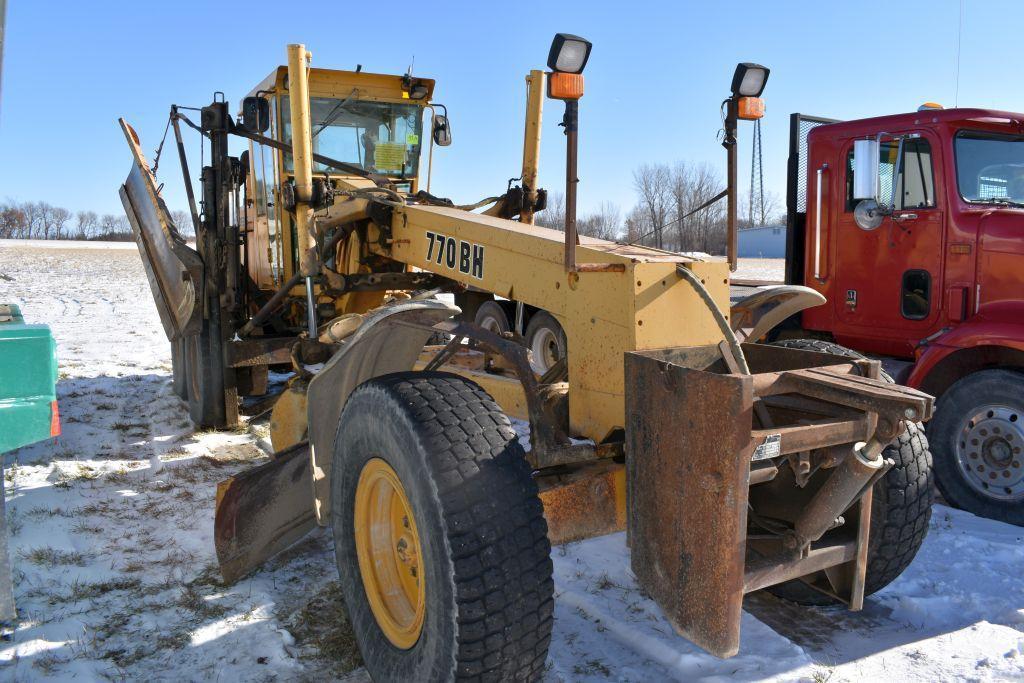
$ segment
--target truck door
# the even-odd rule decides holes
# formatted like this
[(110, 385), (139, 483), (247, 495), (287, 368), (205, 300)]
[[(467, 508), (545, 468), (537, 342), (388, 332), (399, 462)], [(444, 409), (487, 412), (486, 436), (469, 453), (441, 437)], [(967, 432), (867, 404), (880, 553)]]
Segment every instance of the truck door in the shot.
[(932, 332), (942, 306), (943, 206), (940, 187), (935, 183), (936, 168), (941, 168), (940, 142), (925, 130), (904, 139), (902, 164), (894, 178), (899, 147), (899, 140), (883, 140), (880, 147), (879, 194), (884, 205), (893, 196), (894, 209), (875, 230), (864, 230), (853, 220), (857, 202), (853, 198), (853, 140), (848, 141), (843, 151), (845, 158), (845, 202), (839, 202), (836, 224), (836, 294), (833, 298), (837, 322), (834, 333), (839, 342), (870, 352), (910, 357), (918, 341)]

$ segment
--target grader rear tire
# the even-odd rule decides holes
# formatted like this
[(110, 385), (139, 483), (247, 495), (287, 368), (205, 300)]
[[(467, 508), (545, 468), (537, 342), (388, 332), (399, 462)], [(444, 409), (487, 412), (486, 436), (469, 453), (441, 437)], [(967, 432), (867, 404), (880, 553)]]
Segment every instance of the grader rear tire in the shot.
[[(909, 565), (917, 553), (928, 531), (934, 494), (932, 458), (921, 423), (907, 423), (907, 429), (884, 449), (883, 456), (895, 460), (895, 465), (873, 487), (871, 526), (869, 534), (865, 595), (870, 595), (880, 590), (897, 578)], [(804, 605), (835, 605), (835, 600), (811, 588), (803, 582), (796, 580), (768, 588), (773, 595)], [(808, 350), (861, 359), (866, 358), (862, 354), (833, 343), (819, 340), (796, 339), (776, 342), (772, 345)], [(883, 380), (894, 382), (889, 375), (882, 373)]]
[(332, 465), (331, 517), (342, 590), (358, 644), (371, 677), (377, 682), (421, 680), (535, 680), (542, 672), (550, 641), (553, 607), (552, 566), (543, 509), (522, 450), (506, 416), (479, 386), (454, 374), (421, 372), (392, 374), (366, 382), (350, 396), (339, 422)]
[(481, 304), (477, 310), (474, 321), (475, 324), (490, 332), (500, 335), (511, 330), (511, 326), (509, 318), (501, 304), (496, 301), (488, 301)]

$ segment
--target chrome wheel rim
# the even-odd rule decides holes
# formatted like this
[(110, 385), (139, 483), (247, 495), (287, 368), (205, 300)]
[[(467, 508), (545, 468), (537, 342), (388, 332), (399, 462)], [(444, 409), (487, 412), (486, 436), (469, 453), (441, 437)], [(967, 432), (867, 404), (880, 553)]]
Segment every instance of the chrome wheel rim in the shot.
[(981, 407), (963, 420), (957, 433), (956, 453), (959, 469), (967, 483), (977, 492), (987, 497), (1006, 502), (1016, 502), (1024, 499), (1024, 411), (1004, 405), (987, 405)]

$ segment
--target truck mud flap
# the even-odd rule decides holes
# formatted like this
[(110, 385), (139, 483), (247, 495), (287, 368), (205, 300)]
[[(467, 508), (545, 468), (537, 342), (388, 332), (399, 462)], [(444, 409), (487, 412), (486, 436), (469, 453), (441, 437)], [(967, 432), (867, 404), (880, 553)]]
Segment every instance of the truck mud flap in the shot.
[(124, 184), (120, 189), (120, 197), (133, 232), (166, 336), (172, 341), (186, 335), (196, 334), (200, 329), (202, 314), (203, 263), (199, 254), (186, 243), (171, 221), (167, 208), (158, 192), (154, 177), (142, 152), (139, 139), (133, 128), (123, 119), (118, 119), (133, 155), (134, 163)]
[(316, 526), (313, 504), (310, 453), (308, 443), (304, 442), (275, 454), (270, 462), (242, 472), (219, 483), (217, 488), (214, 539), (219, 566), (225, 582), (232, 583), (245, 576), (269, 558), (298, 541)]

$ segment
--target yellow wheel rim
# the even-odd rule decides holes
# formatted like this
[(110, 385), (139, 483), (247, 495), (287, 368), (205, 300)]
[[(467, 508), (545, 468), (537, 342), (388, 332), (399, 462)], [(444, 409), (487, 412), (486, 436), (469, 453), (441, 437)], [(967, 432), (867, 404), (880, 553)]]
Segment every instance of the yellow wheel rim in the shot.
[(403, 486), (394, 470), (383, 459), (373, 458), (364, 465), (355, 491), (354, 534), (359, 568), (364, 588), (370, 607), (378, 625), (391, 643), (401, 649), (411, 648), (417, 641), (422, 630), (425, 612), (425, 588), (419, 539), (414, 517)]

